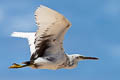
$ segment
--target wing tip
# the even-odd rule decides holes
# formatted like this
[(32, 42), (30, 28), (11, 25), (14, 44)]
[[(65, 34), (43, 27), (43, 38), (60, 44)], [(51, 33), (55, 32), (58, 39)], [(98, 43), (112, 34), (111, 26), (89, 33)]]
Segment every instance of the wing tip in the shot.
[(40, 8), (46, 8), (46, 6), (42, 5), (40, 5)]
[(38, 13), (36, 12), (43, 8), (49, 8), (47, 6), (41, 5), (38, 7), (36, 8), (38, 9), (36, 9), (34, 14), (36, 15)]
[(17, 33), (18, 32), (13, 32), (13, 34), (12, 32), (10, 36), (12, 37), (15, 37)]
[(47, 8), (49, 7), (42, 5), (41, 5), (36, 9)]

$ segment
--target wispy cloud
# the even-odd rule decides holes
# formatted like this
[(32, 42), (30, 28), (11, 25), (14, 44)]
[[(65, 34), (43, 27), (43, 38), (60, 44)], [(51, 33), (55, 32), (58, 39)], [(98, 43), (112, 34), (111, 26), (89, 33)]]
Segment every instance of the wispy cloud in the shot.
[(4, 18), (4, 12), (2, 8), (0, 8), (0, 22), (1, 24)]
[(32, 32), (36, 30), (37, 26), (36, 28), (34, 16), (28, 14), (28, 15), (21, 16), (19, 17), (20, 16), (12, 17), (12, 20), (11, 18), (8, 24), (6, 24), (6, 28), (4, 28), (3, 33), (4, 37), (6, 35), (7, 36), (11, 34), (11, 33), (15, 31), (24, 32), (28, 32), (32, 31)]
[(112, 45), (108, 47), (108, 52), (111, 56), (116, 58), (119, 57), (120, 57), (120, 45)]
[(119, 15), (120, 11), (120, 6), (118, 1), (112, 0), (110, 0), (106, 2), (104, 6), (104, 11), (107, 15), (111, 16), (115, 16)]
[(1, 1), (0, 6), (0, 28), (1, 26), (3, 30), (0, 32), (1, 37), (2, 36), (6, 36), (10, 34), (11, 32), (16, 31), (35, 31), (36, 29), (35, 21), (33, 11), (34, 11), (33, 6), (31, 10), (31, 7), (32, 3), (31, 3), (27, 5), (25, 4), (29, 2), (27, 1), (23, 1), (25, 0), (17, 2), (15, 0), (14, 4), (11, 0), (10, 2)]
[(11, 22), (11, 28), (15, 30), (27, 31), (28, 29), (28, 31), (34, 29), (35, 27), (34, 28), (35, 24), (35, 21), (33, 17), (34, 16), (27, 14), (29, 15), (25, 15), (20, 17), (15, 17)]

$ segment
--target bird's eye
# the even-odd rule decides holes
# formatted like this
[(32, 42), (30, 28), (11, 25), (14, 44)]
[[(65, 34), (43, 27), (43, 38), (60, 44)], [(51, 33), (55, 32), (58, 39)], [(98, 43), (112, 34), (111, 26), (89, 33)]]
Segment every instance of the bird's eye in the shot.
[(79, 57), (75, 57), (78, 59), (79, 59)]

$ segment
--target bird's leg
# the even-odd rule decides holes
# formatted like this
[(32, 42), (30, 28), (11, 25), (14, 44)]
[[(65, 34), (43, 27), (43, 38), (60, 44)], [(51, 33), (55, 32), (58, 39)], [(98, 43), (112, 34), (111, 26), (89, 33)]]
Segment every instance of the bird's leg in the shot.
[(22, 65), (14, 63), (13, 65), (9, 67), (10, 69), (17, 68), (22, 68), (27, 66), (29, 65)]

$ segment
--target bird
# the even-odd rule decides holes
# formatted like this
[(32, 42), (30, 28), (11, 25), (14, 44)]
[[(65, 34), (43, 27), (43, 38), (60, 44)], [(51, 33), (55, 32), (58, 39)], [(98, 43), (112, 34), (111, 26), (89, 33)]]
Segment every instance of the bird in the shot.
[(21, 64), (14, 63), (8, 68), (12, 69), (16, 69), (26, 67), (31, 67), (33, 69), (49, 69), (53, 70), (62, 69), (72, 69), (76, 67), (77, 67), (78, 63), (83, 60), (98, 60), (98, 58), (96, 57), (89, 57), (78, 54), (69, 54), (65, 53), (63, 46), (63, 44), (64, 36), (68, 29), (70, 28), (71, 24), (63, 15), (56, 11), (43, 5), (40, 5), (36, 10), (34, 14), (35, 16), (36, 23), (38, 27), (37, 31), (35, 32), (14, 32), (10, 35), (13, 37), (15, 37), (27, 39), (30, 47), (31, 57), (30, 55), (30, 60), (22, 62)]

